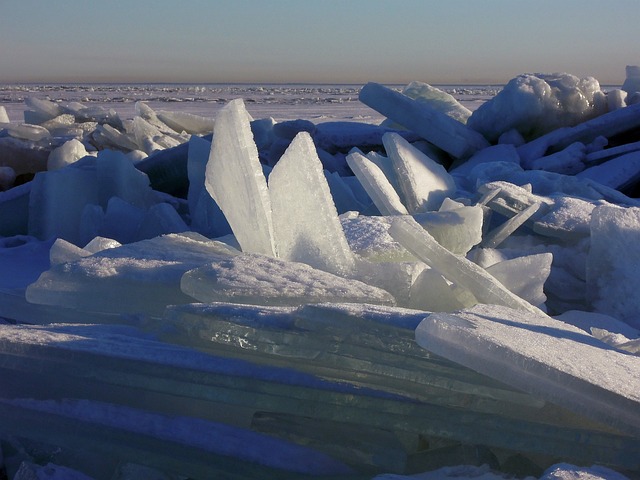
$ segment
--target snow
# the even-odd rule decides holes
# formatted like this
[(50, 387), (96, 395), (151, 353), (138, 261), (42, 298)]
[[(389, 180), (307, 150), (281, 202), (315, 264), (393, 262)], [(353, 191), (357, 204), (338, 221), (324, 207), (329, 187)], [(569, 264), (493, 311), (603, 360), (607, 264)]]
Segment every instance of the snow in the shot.
[[(374, 478), (503, 478), (510, 473), (529, 478), (635, 478), (638, 472), (640, 323), (637, 317), (639, 204), (638, 195), (638, 67), (629, 66), (623, 88), (602, 88), (594, 78), (580, 79), (567, 73), (521, 75), (479, 102), (473, 89), (440, 89), (417, 81), (401, 88), (372, 83), (359, 87), (177, 87), (137, 86), (122, 117), (106, 98), (119, 87), (93, 86), (96, 96), (77, 85), (82, 98), (62, 90), (29, 87), (22, 120), (16, 120), (11, 102), (0, 113), (0, 383), (5, 386), (0, 399), (0, 465), (10, 477), (134, 478), (138, 475), (189, 477), (287, 478), (298, 473)], [(301, 102), (318, 110), (301, 118), (292, 114)], [(341, 111), (335, 115), (319, 105), (332, 103)], [(141, 103), (139, 92), (159, 96)], [(185, 108), (167, 109), (169, 99)], [(197, 459), (203, 451), (216, 461)]]

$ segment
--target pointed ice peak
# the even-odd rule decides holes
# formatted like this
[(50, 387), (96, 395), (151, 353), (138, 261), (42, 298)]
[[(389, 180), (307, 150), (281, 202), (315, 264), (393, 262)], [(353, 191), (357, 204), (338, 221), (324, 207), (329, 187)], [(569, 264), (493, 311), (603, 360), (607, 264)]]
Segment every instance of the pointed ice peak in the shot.
[(206, 168), (205, 187), (224, 213), (243, 251), (249, 253), (260, 253), (271, 256), (277, 256), (273, 232), (271, 205), (267, 184), (258, 156), (258, 151), (251, 132), (250, 117), (241, 98), (229, 102), (218, 114), (214, 128), (214, 135), (209, 158)]
[(272, 205), (273, 224), (279, 256), (284, 259), (301, 262), (332, 273), (343, 275), (352, 271), (354, 267), (354, 258), (341, 226), (333, 199), (311, 136), (306, 132), (299, 132), (273, 169), (269, 177), (269, 189)]

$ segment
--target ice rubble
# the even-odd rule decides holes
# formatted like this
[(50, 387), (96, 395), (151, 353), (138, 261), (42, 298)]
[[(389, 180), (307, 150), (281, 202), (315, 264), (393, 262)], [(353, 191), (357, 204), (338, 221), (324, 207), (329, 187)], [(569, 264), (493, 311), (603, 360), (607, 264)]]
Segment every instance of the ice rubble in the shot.
[[(637, 393), (640, 382), (637, 255), (640, 224), (637, 165), (640, 113), (634, 102), (638, 68), (629, 68), (623, 89), (603, 92), (595, 79), (578, 79), (570, 74), (521, 75), (473, 114), (428, 85), (413, 83), (402, 94), (372, 82), (361, 89), (361, 100), (390, 118), (381, 125), (252, 120), (240, 99), (232, 101), (213, 119), (153, 110), (140, 102), (135, 119), (122, 121), (115, 112), (30, 98), (24, 124), (1, 123), (0, 166), (9, 170), (0, 199), (0, 318), (0, 378), (10, 387), (0, 400), (0, 433), (9, 436), (31, 431), (20, 448), (27, 451), (41, 444), (84, 452), (59, 459), (70, 467), (83, 467), (78, 457), (113, 447), (126, 434), (136, 438), (116, 450), (120, 462), (143, 462), (145, 468), (204, 476), (241, 470), (240, 477), (285, 477), (291, 473), (410, 473), (468, 461), (504, 468), (517, 458), (543, 470), (560, 458), (638, 471), (640, 424)], [(199, 444), (193, 429), (203, 429), (216, 440)], [(210, 465), (193, 459), (203, 450), (217, 459)], [(147, 422), (144, 428), (118, 419), (132, 415)], [(275, 445), (288, 456), (280, 461), (270, 454)], [(75, 424), (76, 437), (59, 435)], [(230, 440), (237, 447), (219, 451)]]

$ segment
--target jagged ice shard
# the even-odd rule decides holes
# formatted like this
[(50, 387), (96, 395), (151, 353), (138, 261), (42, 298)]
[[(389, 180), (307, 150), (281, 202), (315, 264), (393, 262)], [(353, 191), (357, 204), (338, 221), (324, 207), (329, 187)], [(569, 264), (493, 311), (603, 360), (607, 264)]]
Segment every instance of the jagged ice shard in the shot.
[(354, 257), (345, 237), (326, 179), (311, 136), (306, 132), (299, 132), (270, 173), (268, 185), (271, 201), (273, 226), (279, 258), (297, 262), (301, 262), (332, 273), (345, 275), (353, 271), (355, 264)]
[(225, 215), (243, 252), (250, 253), (259, 253), (271, 256), (276, 256), (270, 199), (266, 180), (258, 158), (258, 151), (251, 131), (249, 115), (241, 98), (229, 102), (219, 113), (216, 119), (210, 156), (206, 168), (205, 186)]

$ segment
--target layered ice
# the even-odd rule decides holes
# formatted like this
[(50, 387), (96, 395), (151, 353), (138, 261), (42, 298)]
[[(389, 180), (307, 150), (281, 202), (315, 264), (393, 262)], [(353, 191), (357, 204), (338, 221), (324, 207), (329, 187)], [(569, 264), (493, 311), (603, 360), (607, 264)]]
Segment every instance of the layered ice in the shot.
[(551, 318), (541, 313), (519, 311), (495, 305), (479, 305), (470, 309), (451, 314), (435, 313), (428, 316), (416, 329), (416, 340), (424, 348), (518, 388), (574, 410), (637, 436), (640, 429), (638, 383), (640, 379), (640, 358), (610, 349), (580, 329)]

